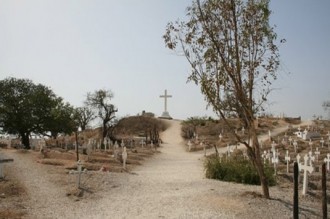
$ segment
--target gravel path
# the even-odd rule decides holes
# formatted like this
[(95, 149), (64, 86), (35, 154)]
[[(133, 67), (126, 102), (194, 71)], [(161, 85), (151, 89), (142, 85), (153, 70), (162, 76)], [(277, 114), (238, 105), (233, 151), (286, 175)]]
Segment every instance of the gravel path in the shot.
[[(77, 199), (66, 196), (67, 186), (71, 182), (70, 177), (61, 175), (56, 167), (42, 165), (37, 163), (26, 154), (18, 153), (9, 151), (6, 155), (15, 159), (12, 167), (15, 174), (25, 184), (30, 198), (24, 203), (28, 208), (28, 218), (38, 218), (42, 219), (53, 218), (188, 218), (243, 218), (247, 219), (266, 218), (291, 218), (292, 207), (291, 203), (292, 191), (276, 187), (270, 189), (272, 200), (268, 200), (252, 195), (261, 192), (260, 186), (250, 186), (205, 179), (203, 169), (203, 156), (199, 153), (186, 153), (180, 134), (181, 130), (180, 121), (170, 121), (171, 126), (162, 136), (164, 143), (161, 148), (161, 152), (134, 169), (132, 173), (104, 173), (96, 172), (84, 177), (88, 178), (97, 185), (97, 190), (93, 190), (87, 198)], [(315, 203), (307, 199), (301, 199), (301, 206), (301, 218), (319, 218), (316, 208), (320, 208), (320, 203)]]

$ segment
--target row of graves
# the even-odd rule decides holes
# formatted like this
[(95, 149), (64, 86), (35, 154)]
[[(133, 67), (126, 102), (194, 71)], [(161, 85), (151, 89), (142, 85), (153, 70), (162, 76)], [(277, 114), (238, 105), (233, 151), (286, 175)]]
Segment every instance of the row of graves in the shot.
[[(262, 158), (264, 165), (270, 165), (274, 168), (274, 172), (278, 177), (286, 175), (288, 179), (293, 179), (293, 167), (294, 161), (298, 163), (299, 170), (300, 174), (299, 178), (302, 194), (305, 195), (309, 192), (318, 195), (321, 191), (321, 166), (325, 162), (327, 171), (330, 175), (330, 131), (326, 131), (323, 127), (313, 126), (299, 127), (295, 129), (290, 125), (287, 132), (274, 137), (270, 130), (268, 134), (270, 136), (266, 141), (260, 142), (260, 145), (262, 153)], [(225, 156), (227, 160), (238, 148), (238, 144), (232, 144), (228, 138), (227, 140), (221, 132), (219, 135), (219, 140), (221, 147), (226, 147), (226, 154), (218, 153), (218, 148), (215, 144), (213, 146), (221, 161)], [(186, 143), (188, 151), (200, 150), (204, 150), (204, 156), (206, 156), (207, 149), (211, 146), (204, 143), (204, 139), (200, 139), (197, 134), (194, 133), (193, 138)], [(235, 132), (242, 137), (246, 134), (243, 127), (240, 131)], [(245, 149), (242, 152), (244, 159), (248, 159)], [(328, 180), (328, 183), (330, 187), (330, 181)]]
[[(265, 165), (272, 165), (276, 174), (280, 176), (289, 176), (288, 178), (293, 179), (293, 167), (294, 162), (297, 162), (299, 171), (299, 182), (301, 182), (301, 191), (303, 195), (310, 194), (320, 196), (321, 190), (321, 165), (326, 162), (327, 172), (330, 173), (330, 131), (319, 129), (315, 126), (308, 126), (302, 128), (300, 127), (296, 130), (290, 127), (286, 133), (273, 137), (269, 133), (269, 138), (267, 141), (261, 142), (262, 158)], [(327, 183), (330, 185), (329, 179)]]

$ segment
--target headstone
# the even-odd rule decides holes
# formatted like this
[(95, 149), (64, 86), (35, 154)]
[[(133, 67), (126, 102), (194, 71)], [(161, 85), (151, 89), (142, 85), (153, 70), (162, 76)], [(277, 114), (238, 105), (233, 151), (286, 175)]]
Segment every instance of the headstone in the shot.
[(126, 148), (124, 145), (122, 154), (123, 162), (123, 168), (126, 169), (127, 154)]
[(266, 163), (267, 157), (267, 151), (264, 151), (262, 155), (264, 165)]
[(323, 136), (320, 141), (321, 145), (322, 149), (324, 145), (324, 141)]
[(172, 118), (167, 110), (167, 99), (172, 97), (172, 95), (168, 95), (167, 92), (166, 88), (165, 90), (165, 94), (164, 95), (160, 95), (160, 98), (164, 98), (164, 111), (161, 116), (160, 118), (171, 119), (172, 119)]
[(324, 162), (327, 163), (327, 170), (329, 173), (330, 169), (330, 154), (328, 153), (326, 158), (324, 158)]
[(313, 150), (312, 146), (313, 144), (311, 138), (309, 141), (310, 150), (312, 151)]
[(316, 159), (317, 163), (318, 161), (318, 157), (319, 159), (320, 152), (318, 148), (319, 147), (316, 147), (316, 151), (314, 152)]
[(308, 156), (309, 165), (312, 166), (313, 162), (315, 161), (315, 157), (313, 155), (312, 151), (309, 151)]
[(71, 174), (77, 174), (77, 187), (80, 188), (81, 180), (81, 174), (83, 173), (87, 173), (87, 169), (82, 170), (82, 164), (80, 160), (78, 160), (77, 165), (77, 170), (72, 170), (68, 173)]
[(304, 157), (304, 164), (301, 164), (300, 167), (300, 171), (302, 170), (304, 171), (303, 180), (303, 189), (302, 194), (305, 195), (306, 195), (307, 191), (308, 182), (308, 178), (307, 171), (311, 174), (313, 171), (314, 170), (313, 167), (307, 164), (308, 162), (308, 158), (307, 153)]
[(190, 140), (188, 142), (188, 150), (191, 151), (191, 148), (192, 144)]
[(273, 153), (272, 162), (274, 164), (275, 176), (277, 173), (277, 165), (279, 161), (278, 156), (278, 150), (276, 153), (276, 151)]
[(287, 165), (287, 173), (289, 173), (289, 163), (290, 159), (289, 152), (290, 151), (286, 150), (285, 160)]
[(293, 143), (295, 153), (297, 153), (298, 145), (297, 141), (295, 139)]

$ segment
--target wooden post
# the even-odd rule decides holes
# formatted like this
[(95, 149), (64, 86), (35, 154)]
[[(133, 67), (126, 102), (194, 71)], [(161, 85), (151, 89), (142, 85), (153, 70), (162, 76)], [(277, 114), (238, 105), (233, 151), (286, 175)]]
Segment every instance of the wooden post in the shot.
[(322, 207), (323, 215), (323, 219), (327, 219), (328, 218), (327, 215), (327, 195), (326, 188), (327, 190), (326, 181), (326, 165), (324, 162), (322, 165)]
[(294, 187), (293, 204), (293, 217), (294, 219), (298, 219), (299, 217), (299, 209), (298, 200), (299, 202), (298, 197), (298, 180), (299, 176), (298, 163), (296, 162), (294, 162)]

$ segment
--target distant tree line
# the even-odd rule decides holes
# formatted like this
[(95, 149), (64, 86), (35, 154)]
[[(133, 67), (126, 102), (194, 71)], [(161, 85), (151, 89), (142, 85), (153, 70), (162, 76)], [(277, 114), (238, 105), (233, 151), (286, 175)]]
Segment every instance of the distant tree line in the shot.
[(79, 129), (84, 130), (94, 119), (99, 118), (102, 122), (102, 140), (106, 136), (108, 131), (113, 124), (112, 122), (115, 117), (114, 113), (118, 111), (111, 102), (114, 94), (109, 90), (100, 89), (93, 92), (87, 93), (87, 98), (82, 107), (74, 107), (55, 94), (51, 89), (41, 84), (36, 84), (28, 79), (19, 79), (10, 77), (0, 81), (0, 127), (2, 131), (11, 134), (18, 135), (25, 149), (30, 149), (29, 137), (33, 134), (51, 137), (55, 139), (61, 134), (71, 134), (78, 131)]

